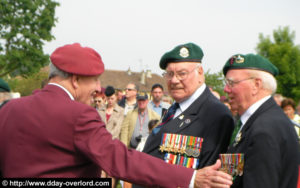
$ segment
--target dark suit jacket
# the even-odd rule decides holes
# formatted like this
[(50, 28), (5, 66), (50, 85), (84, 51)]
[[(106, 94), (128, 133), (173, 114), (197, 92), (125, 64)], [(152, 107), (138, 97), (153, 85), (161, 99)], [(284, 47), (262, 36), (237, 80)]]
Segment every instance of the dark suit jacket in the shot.
[(234, 183), (233, 187), (254, 188), (296, 188), (297, 184), (299, 159), (300, 159), (297, 137), (293, 126), (291, 122), (271, 97), (270, 99), (263, 104), (257, 110), (247, 121), (241, 131), (242, 135), (240, 140), (235, 147), (232, 144), (229, 148), (228, 153), (244, 153), (245, 160), (244, 173), (243, 177), (238, 175)]
[(193, 170), (184, 168), (180, 168), (172, 165), (167, 165), (162, 161), (143, 153), (132, 150), (128, 150), (125, 145), (116, 139), (112, 140), (112, 135), (108, 133), (96, 110), (84, 104), (71, 100), (67, 94), (59, 87), (52, 85), (47, 85), (44, 89), (31, 96), (9, 101), (0, 111), (0, 167), (3, 177), (100, 177), (100, 170), (102, 169), (112, 176), (139, 184), (153, 186), (158, 185), (162, 187), (188, 187), (192, 176)]
[[(153, 134), (149, 135), (145, 146), (143, 152), (147, 153), (158, 158), (163, 159), (165, 154), (159, 151), (159, 146), (161, 142), (163, 132), (164, 133), (173, 133), (185, 135), (192, 136), (202, 137), (204, 139), (201, 153), (199, 157), (200, 161), (198, 168), (214, 164), (219, 157), (219, 154), (226, 152), (233, 129), (233, 120), (230, 112), (228, 108), (224, 105), (209, 91), (207, 86), (205, 90), (202, 94), (197, 100), (193, 103), (180, 115), (174, 119), (165, 124), (161, 129), (156, 135)], [(184, 115), (183, 119), (178, 118), (182, 115)], [(185, 120), (188, 119), (192, 120), (190, 122)], [(180, 127), (181, 123), (183, 125)]]

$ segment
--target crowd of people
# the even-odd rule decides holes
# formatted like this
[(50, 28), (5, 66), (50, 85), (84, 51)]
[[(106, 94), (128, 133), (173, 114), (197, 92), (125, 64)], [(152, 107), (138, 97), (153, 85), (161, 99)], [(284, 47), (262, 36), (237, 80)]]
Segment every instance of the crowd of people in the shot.
[[(138, 85), (133, 82), (127, 83), (126, 88), (116, 88), (109, 86), (102, 88), (99, 79), (105, 68), (100, 55), (94, 50), (76, 43), (57, 48), (50, 57), (51, 61), (48, 84), (41, 90), (30, 96), (12, 100), (0, 98), (0, 175), (5, 177), (111, 177), (114, 188), (120, 179), (123, 187), (142, 187), (146, 186), (171, 187), (279, 187), (287, 188), (295, 187), (299, 184), (300, 156), (299, 138), (300, 108), (293, 99), (284, 97), (276, 93), (278, 69), (267, 59), (255, 54), (235, 54), (228, 59), (223, 68), (225, 83), (224, 91), (228, 97), (223, 96), (206, 85), (202, 59), (204, 54), (201, 48), (193, 43), (182, 44), (175, 47), (162, 56), (158, 66), (165, 71), (163, 76), (167, 84), (167, 90), (159, 83), (154, 84), (149, 93), (139, 91)], [(0, 79), (0, 93), (10, 92), (10, 88), (4, 80)]]

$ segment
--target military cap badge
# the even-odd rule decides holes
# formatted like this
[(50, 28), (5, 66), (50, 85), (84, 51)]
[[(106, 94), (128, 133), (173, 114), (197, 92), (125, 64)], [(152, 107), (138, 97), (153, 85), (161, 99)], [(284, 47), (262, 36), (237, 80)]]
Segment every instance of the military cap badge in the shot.
[(180, 51), (179, 55), (184, 58), (188, 57), (189, 55), (189, 51), (186, 47), (182, 47), (180, 50)]

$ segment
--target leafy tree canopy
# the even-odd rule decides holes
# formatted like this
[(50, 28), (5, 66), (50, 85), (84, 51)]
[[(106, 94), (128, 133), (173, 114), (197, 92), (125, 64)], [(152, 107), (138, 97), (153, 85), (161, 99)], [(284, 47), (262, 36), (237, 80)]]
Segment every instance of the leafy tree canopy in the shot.
[(207, 86), (212, 88), (213, 90), (218, 92), (221, 96), (223, 96), (225, 95), (224, 90), (224, 77), (222, 71), (221, 71), (217, 73), (210, 73), (210, 71), (209, 69), (206, 73), (205, 71), (205, 82)]
[(273, 40), (271, 40), (269, 36), (264, 37), (262, 33), (259, 36), (259, 42), (256, 49), (257, 53), (267, 58), (275, 65), (276, 65), (279, 70), (279, 74), (276, 79), (277, 79), (278, 85), (277, 92), (287, 97), (293, 98), (297, 102), (300, 98), (300, 49), (299, 45), (294, 45), (295, 36), (295, 32), (290, 32), (289, 27), (282, 27), (284, 28), (279, 27), (278, 29), (273, 31)]
[(5, 75), (16, 76), (18, 75), (27, 76), (37, 72), (49, 62), (49, 56), (44, 54), (42, 47), (45, 41), (50, 41), (55, 38), (51, 34), (51, 28), (55, 25), (56, 19), (54, 18), (55, 14), (55, 9), (60, 3), (50, 0), (0, 0), (0, 13), (1, 17), (0, 22), (0, 78)]

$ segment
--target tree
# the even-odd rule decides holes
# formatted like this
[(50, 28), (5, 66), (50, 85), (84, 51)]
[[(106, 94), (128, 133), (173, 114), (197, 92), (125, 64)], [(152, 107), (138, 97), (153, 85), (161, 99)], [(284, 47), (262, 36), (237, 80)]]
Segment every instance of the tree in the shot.
[(294, 41), (295, 37), (295, 32), (290, 32), (289, 27), (285, 27), (283, 28), (279, 27), (278, 30), (273, 31), (273, 40), (272, 42), (269, 36), (265, 37), (261, 33), (259, 36), (259, 42), (256, 49), (257, 53), (269, 59), (279, 70), (279, 74), (277, 78), (278, 85), (277, 92), (280, 93), (286, 97), (294, 98), (297, 102), (300, 98), (300, 49), (299, 45), (295, 45), (293, 41)]
[(0, 77), (6, 75), (15, 76), (19, 75), (23, 76), (27, 76), (37, 72), (49, 62), (49, 56), (44, 53), (42, 48), (45, 41), (50, 41), (55, 38), (51, 34), (52, 27), (55, 26), (56, 19), (54, 18), (55, 12), (55, 8), (60, 4), (51, 0), (19, 0), (15, 1), (11, 0), (0, 0), (0, 13), (1, 17), (0, 22)]
[(224, 90), (224, 77), (222, 71), (221, 71), (217, 73), (210, 74), (210, 70), (206, 71), (208, 72), (205, 72), (205, 82), (207, 86), (212, 87), (212, 89), (216, 91), (222, 96), (224, 96), (225, 95)]

